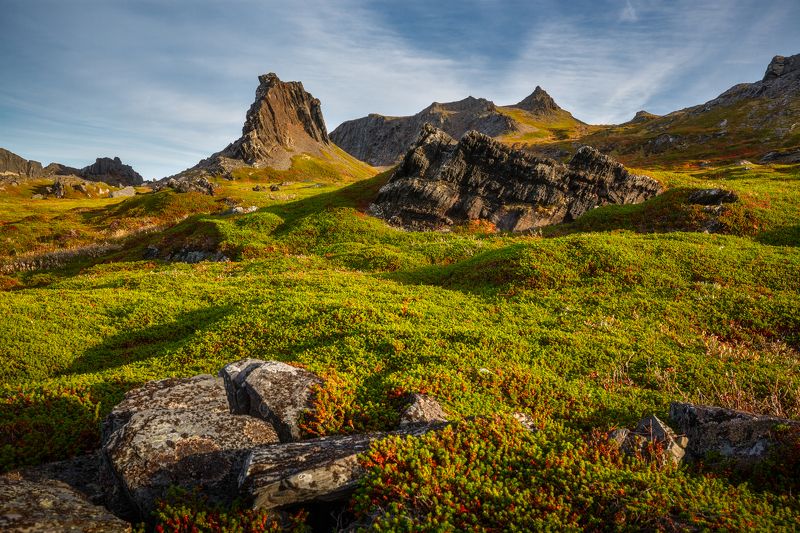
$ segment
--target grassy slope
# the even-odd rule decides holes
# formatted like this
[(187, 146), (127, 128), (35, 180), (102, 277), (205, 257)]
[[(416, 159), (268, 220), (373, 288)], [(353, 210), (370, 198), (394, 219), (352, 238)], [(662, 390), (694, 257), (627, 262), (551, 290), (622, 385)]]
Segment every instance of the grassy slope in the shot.
[[(359, 167), (342, 183), (323, 162), (300, 159), (289, 172), (265, 170), (225, 183), (217, 198), (161, 192), (113, 203), (106, 200), (47, 212), (48, 222), (33, 226), (30, 243), (55, 220), (91, 209), (82, 224), (99, 232), (116, 219), (132, 224), (149, 216), (167, 222), (191, 215), (164, 234), (146, 235), (112, 256), (54, 271), (6, 276), (0, 298), (0, 464), (5, 468), (67, 457), (97, 446), (99, 421), (128, 390), (150, 379), (214, 372), (225, 363), (247, 356), (300, 362), (328, 377), (314, 418), (305, 425), (310, 435), (389, 427), (397, 421), (395, 398), (402, 390), (434, 393), (454, 417), (525, 410), (549, 429), (532, 443), (504, 427), (466, 425), (466, 435), (501, 432), (513, 442), (476, 462), (500, 484), (449, 488), (451, 497), (428, 494), (415, 519), (422, 524), (444, 511), (426, 506), (439, 496), (448, 521), (462, 505), (478, 521), (471, 499), (494, 501), (487, 490), (511, 491), (518, 483), (491, 458), (525, 462), (543, 453), (575, 470), (590, 468), (609, 483), (565, 489), (528, 461), (522, 472), (558, 493), (591, 496), (640, 484), (655, 484), (694, 515), (676, 518), (647, 491), (617, 502), (629, 523), (643, 525), (642, 516), (661, 512), (681, 523), (736, 525), (736, 518), (784, 527), (800, 516), (799, 502), (784, 489), (764, 493), (684, 470), (656, 470), (584, 449), (581, 430), (631, 424), (644, 414), (666, 415), (670, 400), (683, 399), (800, 417), (800, 306), (800, 253), (797, 220), (800, 199), (797, 167), (653, 173), (673, 189), (644, 205), (600, 208), (572, 224), (547, 230), (551, 238), (480, 233), (480, 226), (447, 233), (412, 233), (391, 229), (360, 211), (387, 177)], [(381, 452), (369, 469), (376, 482), (360, 493), (359, 508), (366, 517), (386, 507), (373, 502), (385, 489), (400, 506), (417, 491), (412, 483), (436, 486), (429, 471), (411, 468), (419, 453), (435, 453), (459, 462), (465, 452), (445, 437)], [(735, 189), (744, 198), (725, 222), (733, 235), (638, 233), (698, 226), (704, 214), (683, 204), (688, 190), (714, 184)], [(236, 260), (229, 263), (174, 264), (140, 260), (145, 245), (174, 243), (210, 242)], [(589, 527), (579, 516), (603, 518), (602, 511), (569, 501), (558, 514), (548, 502), (529, 506), (534, 517), (496, 509), (511, 524)], [(224, 196), (262, 209), (250, 215), (203, 214), (221, 210)], [(383, 478), (387, 461), (400, 470), (410, 485), (395, 485)], [(251, 191), (256, 184), (292, 181), (276, 193)], [(18, 209), (39, 209), (25, 200)], [(17, 238), (3, 229), (5, 240)]]
[(547, 144), (557, 141), (574, 140), (598, 128), (584, 124), (572, 117), (568, 112), (564, 111), (549, 117), (537, 117), (524, 110), (512, 107), (498, 107), (498, 111), (513, 119), (519, 126), (519, 130), (499, 137), (500, 141), (509, 144)]

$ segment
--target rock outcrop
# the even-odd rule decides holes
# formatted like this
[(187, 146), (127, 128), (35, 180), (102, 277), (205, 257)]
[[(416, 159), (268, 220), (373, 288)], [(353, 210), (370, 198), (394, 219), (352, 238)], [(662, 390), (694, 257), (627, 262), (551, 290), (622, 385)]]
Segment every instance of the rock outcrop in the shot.
[(211, 502), (226, 504), (240, 497), (250, 498), (255, 506), (270, 508), (316, 501), (339, 501), (350, 493), (363, 473), (356, 456), (373, 442), (389, 435), (419, 435), (446, 425), (444, 413), (434, 399), (420, 395), (410, 397), (418, 408), (407, 410), (403, 417), (409, 422), (393, 432), (327, 437), (303, 440), (299, 426), (301, 417), (311, 410), (314, 391), (324, 382), (312, 372), (281, 362), (245, 359), (227, 365), (220, 370), (220, 378), (207, 375), (150, 382), (128, 393), (103, 422), (100, 476), (106, 504), (119, 515), (132, 520), (147, 518), (157, 502), (173, 486), (197, 490)]
[(6, 175), (25, 178), (33, 178), (41, 176), (44, 172), (44, 170), (41, 163), (31, 160), (27, 160), (16, 154), (0, 147), (0, 175)]
[(291, 165), (292, 157), (301, 154), (317, 156), (334, 154), (334, 148), (329, 139), (319, 100), (306, 92), (301, 82), (283, 82), (273, 73), (259, 76), (259, 82), (254, 101), (247, 113), (241, 137), (222, 150), (199, 162), (196, 166), (160, 181), (164, 183), (174, 179), (172, 187), (180, 192), (196, 190), (189, 185), (199, 179), (214, 176), (230, 177), (232, 171), (241, 167), (288, 169)]
[(19, 179), (26, 179), (52, 177), (56, 179), (56, 184), (61, 178), (78, 179), (95, 182), (102, 182), (116, 186), (124, 186), (141, 185), (144, 181), (141, 175), (136, 172), (131, 166), (123, 164), (119, 158), (98, 158), (95, 163), (86, 167), (79, 169), (56, 163), (51, 163), (44, 168), (39, 162), (25, 159), (7, 150), (0, 148), (0, 177), (7, 177)]
[(470, 131), (457, 143), (443, 131), (426, 124), (416, 144), (407, 154), (370, 207), (370, 213), (386, 220), (393, 225), (418, 230), (436, 230), (472, 220), (487, 220), (501, 230), (522, 231), (573, 220), (592, 208), (608, 204), (625, 204), (641, 202), (661, 192), (661, 185), (649, 177), (630, 174), (621, 164), (589, 147), (580, 148), (567, 165), (513, 149), (475, 131)]
[(684, 457), (689, 440), (685, 435), (678, 436), (671, 428), (657, 417), (653, 415), (643, 418), (634, 430), (620, 429), (613, 431), (610, 435), (610, 439), (618, 444), (622, 451), (630, 455), (645, 457), (652, 460), (666, 460), (678, 465)]
[(97, 181), (120, 187), (141, 185), (144, 181), (143, 177), (130, 166), (122, 163), (119, 157), (110, 158), (105, 157), (101, 158), (97, 158), (94, 164), (87, 166), (80, 170), (80, 176), (91, 181)]
[(501, 113), (492, 101), (470, 96), (460, 101), (445, 103), (434, 103), (413, 116), (392, 117), (375, 114), (362, 118), (344, 122), (331, 133), (331, 139), (340, 147), (355, 157), (374, 166), (388, 166), (396, 163), (413, 144), (422, 126), (428, 122), (455, 137), (460, 137), (469, 130), (475, 130), (488, 135), (493, 136), (515, 130), (515, 123), (511, 118)]

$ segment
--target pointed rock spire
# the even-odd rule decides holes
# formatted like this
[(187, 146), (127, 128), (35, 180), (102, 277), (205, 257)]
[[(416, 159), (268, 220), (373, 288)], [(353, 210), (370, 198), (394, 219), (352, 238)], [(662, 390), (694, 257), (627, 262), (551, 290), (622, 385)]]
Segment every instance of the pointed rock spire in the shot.
[(561, 110), (552, 97), (543, 89), (537, 85), (535, 89), (531, 94), (521, 101), (511, 107), (519, 108), (534, 114), (551, 114)]

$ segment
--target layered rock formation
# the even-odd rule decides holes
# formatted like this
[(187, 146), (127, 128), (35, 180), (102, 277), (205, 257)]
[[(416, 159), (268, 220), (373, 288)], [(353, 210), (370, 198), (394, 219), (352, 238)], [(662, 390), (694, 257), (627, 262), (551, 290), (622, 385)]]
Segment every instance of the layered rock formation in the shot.
[(0, 147), (0, 175), (5, 175), (26, 178), (33, 178), (41, 176), (44, 171), (41, 163), (31, 160), (27, 160), (16, 154)]
[(488, 220), (501, 230), (523, 231), (551, 224), (573, 220), (588, 210), (605, 204), (624, 204), (641, 202), (661, 192), (660, 184), (649, 177), (630, 174), (623, 166), (589, 147), (583, 147), (574, 155), (568, 165), (513, 149), (475, 131), (470, 131), (457, 143), (443, 131), (426, 124), (416, 144), (407, 154), (370, 207), (370, 212), (394, 225), (420, 230), (435, 230), (471, 220)]
[(172, 178), (175, 190), (197, 190), (189, 186), (179, 186), (183, 182), (191, 182), (197, 179), (220, 175), (229, 176), (231, 171), (243, 167), (287, 169), (291, 166), (292, 157), (301, 154), (317, 156), (333, 153), (333, 148), (328, 135), (321, 109), (320, 101), (304, 90), (301, 82), (283, 82), (273, 73), (259, 76), (259, 82), (254, 101), (247, 113), (241, 137), (222, 150), (199, 162), (196, 166), (161, 181), (165, 185)]
[(455, 137), (460, 137), (469, 130), (475, 130), (493, 136), (515, 130), (515, 123), (511, 118), (501, 113), (492, 101), (470, 96), (460, 101), (447, 103), (434, 103), (413, 116), (392, 117), (375, 114), (362, 118), (344, 122), (331, 133), (331, 138), (336, 144), (355, 157), (374, 166), (385, 166), (395, 164), (414, 142), (422, 126), (427, 123), (432, 124)]
[(88, 180), (102, 182), (116, 186), (132, 186), (141, 185), (144, 181), (143, 177), (130, 166), (123, 164), (119, 157), (110, 158), (104, 157), (102, 158), (97, 158), (94, 164), (87, 166), (80, 170), (80, 176)]

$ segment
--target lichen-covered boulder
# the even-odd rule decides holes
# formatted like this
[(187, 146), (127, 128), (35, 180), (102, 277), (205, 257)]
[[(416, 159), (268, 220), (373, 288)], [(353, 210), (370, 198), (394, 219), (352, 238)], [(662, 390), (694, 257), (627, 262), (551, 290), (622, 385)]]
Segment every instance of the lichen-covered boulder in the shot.
[(246, 359), (225, 366), (219, 373), (225, 381), (233, 411), (237, 413), (247, 413), (270, 422), (274, 425), (282, 442), (291, 442), (301, 438), (300, 423), (303, 414), (313, 409), (314, 390), (324, 382), (312, 372), (281, 362)]
[(11, 533), (20, 532), (33, 533), (37, 532), (48, 533), (54, 532), (115, 533), (130, 531), (131, 525), (116, 517), (103, 507), (92, 504), (86, 497), (63, 482), (52, 480), (35, 482), (12, 476), (0, 476), (0, 531)]
[(181, 410), (191, 409), (209, 412), (226, 413), (230, 411), (226, 390), (222, 379), (208, 375), (199, 375), (188, 378), (172, 378), (149, 382), (138, 388), (128, 392), (122, 402), (118, 404), (104, 420), (102, 430), (102, 443), (106, 442), (112, 433), (124, 425), (134, 413), (154, 409)]
[(407, 399), (407, 405), (401, 415), (400, 422), (400, 427), (411, 424), (424, 424), (442, 422), (448, 422), (446, 414), (437, 400), (430, 396), (417, 393), (411, 393)]
[(670, 416), (677, 429), (689, 437), (688, 452), (695, 458), (703, 458), (712, 453), (738, 462), (754, 462), (764, 458), (772, 447), (777, 444), (777, 430), (784, 426), (800, 430), (800, 422), (776, 417), (759, 415), (725, 408), (674, 402), (670, 408)]
[(142, 517), (147, 517), (154, 508), (157, 499), (165, 497), (168, 487), (175, 486), (190, 490), (199, 489), (211, 502), (230, 503), (236, 496), (237, 476), (250, 449), (254, 447), (278, 442), (277, 434), (271, 424), (250, 416), (236, 416), (227, 412), (190, 410), (154, 409), (134, 413), (127, 422), (110, 436), (103, 449), (105, 464), (114, 479)]
[(357, 459), (358, 454), (365, 452), (373, 442), (391, 435), (409, 435), (418, 436), (432, 430), (441, 428), (446, 424), (412, 424), (391, 433), (372, 433), (343, 436), (330, 436), (274, 446), (263, 446), (254, 448), (247, 458), (239, 480), (240, 490), (252, 498), (254, 508), (269, 509), (314, 501), (332, 502), (345, 500), (354, 489), (364, 472)]

